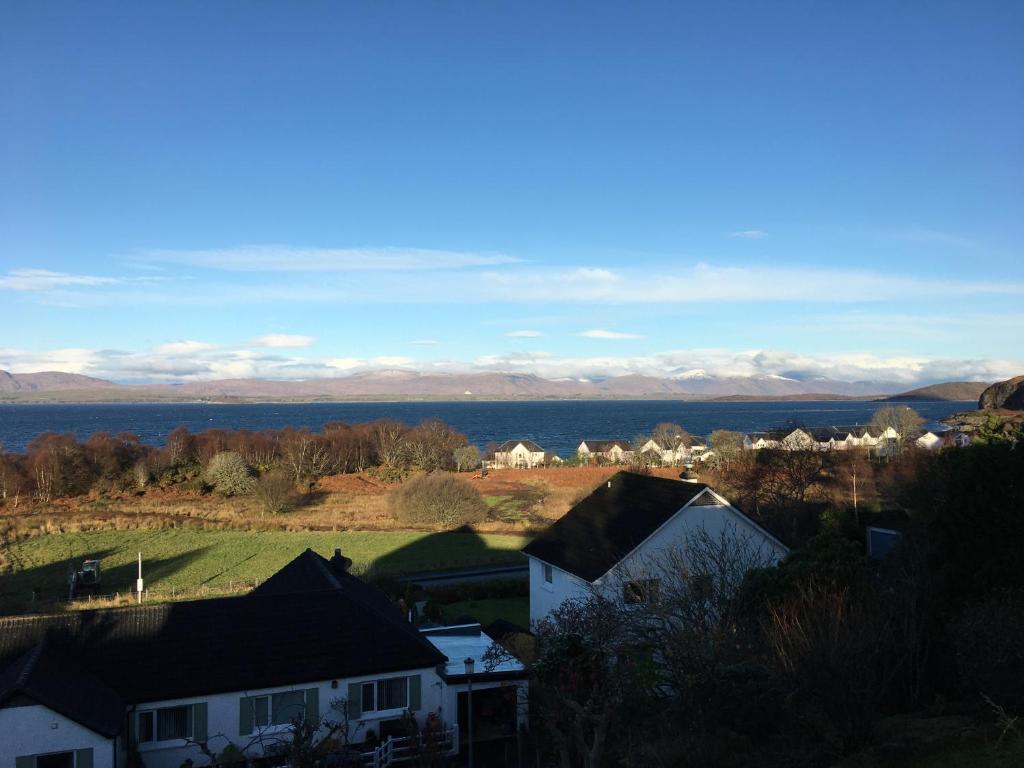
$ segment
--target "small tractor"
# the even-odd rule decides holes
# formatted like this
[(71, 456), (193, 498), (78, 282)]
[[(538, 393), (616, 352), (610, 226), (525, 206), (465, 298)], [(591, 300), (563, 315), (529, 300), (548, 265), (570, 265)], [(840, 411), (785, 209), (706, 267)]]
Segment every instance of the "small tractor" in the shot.
[(78, 569), (71, 569), (69, 573), (69, 599), (73, 599), (78, 593), (85, 592), (91, 593), (95, 592), (101, 581), (100, 560), (85, 560)]

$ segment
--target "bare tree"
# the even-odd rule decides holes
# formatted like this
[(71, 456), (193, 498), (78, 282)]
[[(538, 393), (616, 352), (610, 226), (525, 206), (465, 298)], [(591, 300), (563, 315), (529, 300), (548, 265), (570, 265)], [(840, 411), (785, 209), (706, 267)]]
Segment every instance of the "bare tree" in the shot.
[(710, 440), (712, 449), (715, 454), (715, 461), (720, 464), (729, 465), (743, 455), (744, 447), (744, 435), (738, 432), (726, 430), (716, 430), (711, 433)]
[(479, 468), (481, 463), (481, 455), (479, 449), (473, 445), (467, 445), (454, 449), (453, 456), (456, 470), (460, 472)]
[(873, 416), (870, 425), (873, 432), (882, 433), (891, 428), (897, 434), (896, 443), (897, 450), (901, 452), (904, 446), (920, 436), (925, 420), (918, 413), (908, 406), (889, 405), (878, 409)]
[(765, 631), (778, 668), (798, 690), (814, 699), (843, 730), (843, 749), (851, 751), (863, 746), (870, 737), (873, 723), (900, 664), (900, 659), (893, 642), (896, 627), (894, 613), (888, 609), (877, 589), (867, 584), (848, 586), (812, 582), (801, 586), (795, 596), (771, 607)]
[(288, 510), (295, 503), (295, 488), (290, 477), (282, 470), (277, 469), (267, 472), (260, 476), (255, 485), (255, 494), (260, 503), (264, 512), (270, 514), (277, 514)]
[(407, 467), (408, 461), (408, 447), (406, 437), (408, 429), (400, 423), (390, 420), (380, 420), (371, 425), (371, 435), (380, 464), (387, 469), (403, 469)]
[(735, 524), (728, 524), (714, 535), (701, 526), (674, 545), (653, 556), (622, 564), (608, 588), (613, 592), (609, 595), (629, 617), (636, 646), (646, 649), (652, 661), (652, 693), (667, 692), (684, 701), (683, 710), (690, 713), (692, 727), (702, 731), (709, 725), (705, 720), (699, 681), (715, 680), (723, 666), (749, 655), (748, 616), (739, 599), (741, 587), (750, 571), (774, 566), (775, 554), (760, 538), (740, 531)]

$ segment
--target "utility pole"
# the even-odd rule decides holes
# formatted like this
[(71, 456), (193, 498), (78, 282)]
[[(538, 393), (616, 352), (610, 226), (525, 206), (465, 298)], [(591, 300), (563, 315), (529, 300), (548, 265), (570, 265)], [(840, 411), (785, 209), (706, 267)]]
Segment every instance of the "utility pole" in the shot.
[(855, 521), (859, 527), (858, 495), (857, 497), (857, 472), (855, 467), (853, 471), (853, 504), (855, 517)]
[(136, 584), (137, 598), (138, 604), (141, 604), (144, 587), (142, 573), (142, 564), (141, 551), (138, 554), (138, 575)]

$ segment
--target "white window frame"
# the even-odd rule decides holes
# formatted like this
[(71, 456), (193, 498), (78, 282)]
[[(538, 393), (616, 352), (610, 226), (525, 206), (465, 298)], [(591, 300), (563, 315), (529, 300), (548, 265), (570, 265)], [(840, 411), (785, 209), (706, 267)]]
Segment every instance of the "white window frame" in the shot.
[[(252, 708), (252, 729), (249, 734), (267, 734), (289, 729), (292, 724), (290, 720), (285, 723), (274, 723), (273, 697), (291, 693), (300, 693), (303, 698), (303, 718), (305, 718), (308, 707), (307, 691), (303, 689), (288, 689), (257, 694), (246, 697)], [(261, 699), (265, 700), (267, 707), (267, 723), (260, 723), (257, 718), (256, 709), (256, 702)]]
[[(136, 710), (135, 715), (135, 722), (136, 728), (135, 737), (136, 745), (142, 749), (161, 748), (171, 746), (180, 746), (187, 742), (193, 736), (194, 720), (194, 705), (190, 702)], [(159, 728), (158, 723), (159, 711), (183, 708), (187, 711), (186, 720), (187, 728), (185, 736), (165, 739), (159, 739), (158, 734)], [(143, 741), (142, 734), (142, 719), (144, 715), (152, 715), (150, 737)]]
[[(368, 715), (373, 718), (387, 718), (404, 712), (409, 709), (410, 695), (410, 684), (411, 676), (398, 676), (366, 680), (360, 683), (360, 705), (363, 718)], [(405, 684), (405, 704), (397, 708), (383, 709), (378, 709), (379, 699), (379, 685), (385, 682), (404, 678)], [(373, 693), (373, 708), (368, 710), (365, 706), (365, 694), (369, 685)]]
[(553, 591), (553, 587), (554, 567), (546, 563), (541, 562), (542, 574), (542, 587), (548, 591)]

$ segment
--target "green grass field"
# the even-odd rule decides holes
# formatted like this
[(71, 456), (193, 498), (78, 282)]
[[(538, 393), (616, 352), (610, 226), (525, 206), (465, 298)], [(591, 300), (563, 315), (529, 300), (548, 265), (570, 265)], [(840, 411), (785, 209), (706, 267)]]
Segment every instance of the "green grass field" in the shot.
[(446, 622), (453, 622), (464, 616), (471, 616), (485, 627), (497, 619), (504, 619), (525, 628), (529, 626), (529, 597), (513, 597), (465, 601), (453, 603), (444, 607), (444, 618)]
[(248, 532), (180, 528), (163, 530), (98, 531), (41, 536), (13, 544), (6, 554), (10, 570), (0, 576), (0, 596), (7, 602), (22, 602), (35, 588), (43, 599), (59, 598), (64, 593), (68, 563), (93, 558), (102, 560), (102, 583), (99, 593), (125, 592), (134, 589), (137, 553), (143, 553), (143, 573), (148, 589), (188, 591), (206, 587), (222, 589), (235, 583), (267, 578), (308, 547), (328, 557), (337, 546), (354, 561), (353, 572), (387, 574), (459, 568), (469, 566), (522, 562), (523, 556), (518, 551), (528, 540), (516, 536), (467, 533), (369, 532)]

